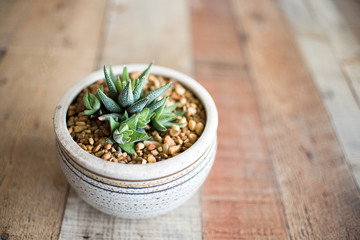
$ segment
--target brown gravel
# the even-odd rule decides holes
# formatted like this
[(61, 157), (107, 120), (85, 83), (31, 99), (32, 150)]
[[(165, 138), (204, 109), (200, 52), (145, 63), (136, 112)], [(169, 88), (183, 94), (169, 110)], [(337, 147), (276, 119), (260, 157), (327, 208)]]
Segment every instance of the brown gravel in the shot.
[[(145, 93), (164, 85), (170, 81), (176, 82), (166, 94), (170, 97), (167, 102), (167, 107), (179, 102), (180, 104), (176, 111), (188, 111), (184, 116), (178, 117), (177, 122), (185, 123), (185, 126), (181, 128), (176, 125), (164, 132), (151, 131), (150, 126), (146, 127), (150, 140), (139, 142), (135, 145), (136, 154), (130, 156), (127, 152), (122, 152), (118, 145), (107, 143), (106, 140), (111, 134), (109, 125), (107, 121), (102, 122), (96, 119), (92, 119), (82, 113), (85, 109), (83, 105), (83, 97), (86, 92), (90, 92), (95, 94), (100, 85), (104, 85), (105, 93), (109, 92), (103, 81), (99, 81), (85, 89), (79, 95), (74, 103), (69, 107), (68, 112), (67, 124), (69, 133), (79, 146), (89, 153), (108, 161), (127, 164), (144, 164), (157, 162), (177, 155), (191, 147), (203, 133), (206, 117), (204, 108), (200, 101), (188, 90), (182, 85), (174, 80), (150, 74), (148, 82), (144, 89)], [(136, 78), (140, 73), (131, 73), (130, 78)]]

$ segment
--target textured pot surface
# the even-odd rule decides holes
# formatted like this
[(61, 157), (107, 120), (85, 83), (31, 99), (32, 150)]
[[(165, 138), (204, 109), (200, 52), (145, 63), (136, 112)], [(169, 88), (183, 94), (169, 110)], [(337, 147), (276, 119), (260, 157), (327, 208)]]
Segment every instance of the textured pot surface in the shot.
[[(207, 117), (207, 121), (202, 135), (192, 147), (179, 155), (163, 161), (150, 164), (140, 165), (121, 164), (105, 161), (86, 152), (75, 143), (68, 132), (66, 124), (66, 116), (68, 107), (82, 90), (98, 80), (103, 79), (103, 72), (99, 71), (92, 73), (80, 81), (66, 92), (56, 108), (54, 118), (54, 123), (59, 161), (65, 175), (72, 186), (86, 202), (103, 212), (113, 215), (126, 218), (145, 218), (162, 214), (178, 206), (187, 200), (201, 186), (209, 172), (214, 161), (216, 150), (216, 134), (218, 122), (217, 110), (211, 97), (205, 89), (193, 79), (179, 72), (159, 66), (153, 66), (151, 74), (173, 78), (180, 82), (194, 93), (204, 105)], [(129, 72), (142, 71), (148, 65), (136, 64), (127, 65)], [(114, 74), (122, 73), (122, 66), (113, 67)]]

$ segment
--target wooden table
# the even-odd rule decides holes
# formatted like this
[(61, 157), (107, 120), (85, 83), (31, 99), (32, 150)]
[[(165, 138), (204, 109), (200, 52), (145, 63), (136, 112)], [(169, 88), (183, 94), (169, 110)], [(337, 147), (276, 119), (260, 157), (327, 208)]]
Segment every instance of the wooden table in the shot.
[[(360, 2), (353, 0), (221, 0), (172, 1), (160, 0), (58, 0), (50, 1), (2, 0), (0, 7), (0, 239), (338, 239), (360, 239), (360, 233), (360, 44)], [(52, 114), (58, 101), (67, 88), (81, 78), (105, 64), (148, 63), (153, 59), (157, 64), (173, 68), (193, 76), (209, 90), (217, 105), (220, 117), (218, 153), (212, 171), (201, 190), (183, 206), (166, 215), (146, 220), (126, 220), (104, 215), (83, 202), (69, 186), (57, 162), (52, 125)]]

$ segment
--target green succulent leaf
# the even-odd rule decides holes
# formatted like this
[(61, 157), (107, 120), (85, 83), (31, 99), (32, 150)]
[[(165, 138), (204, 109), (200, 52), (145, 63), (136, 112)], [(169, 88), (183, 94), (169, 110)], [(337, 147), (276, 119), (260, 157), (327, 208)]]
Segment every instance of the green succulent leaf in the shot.
[(134, 132), (134, 130), (129, 129), (127, 125), (121, 125), (119, 129), (114, 130), (113, 134), (113, 138), (117, 143), (121, 144), (125, 144), (130, 142), (131, 138), (131, 136)]
[(127, 112), (126, 109), (121, 119), (121, 123), (122, 122), (128, 119), (129, 117)]
[(115, 83), (116, 88), (119, 94), (120, 92), (121, 94), (122, 88), (123, 90), (122, 86), (121, 81), (119, 76), (118, 76)]
[(143, 98), (132, 104), (127, 110), (129, 113), (130, 114), (138, 113), (139, 112), (143, 110), (149, 100), (148, 96), (147, 98)]
[(152, 61), (147, 68), (148, 69), (146, 69), (142, 72), (138, 78), (139, 79), (143, 78), (144, 76), (145, 78), (146, 79), (147, 79), (149, 75), (150, 71), (151, 68), (154, 62)]
[(175, 110), (180, 104), (181, 103), (177, 103), (172, 105), (168, 107), (167, 106), (164, 110), (164, 113), (170, 113), (174, 111), (172, 110)]
[(155, 118), (151, 121), (151, 125), (155, 130), (160, 131), (166, 131), (167, 128)]
[(125, 65), (123, 68), (123, 72), (122, 77), (123, 87), (128, 84), (129, 80), (129, 76), (128, 73), (127, 68)]
[(109, 66), (109, 69), (110, 77), (114, 84), (116, 84), (116, 79), (117, 79), (115, 75), (112, 70), (111, 66)]
[[(99, 89), (103, 92), (104, 92), (104, 88), (103, 85), (100, 85)], [(98, 93), (95, 94), (95, 95), (98, 100), (101, 101), (101, 99)]]
[(161, 123), (162, 123), (165, 124), (163, 123), (174, 121), (177, 117), (177, 116), (173, 114), (169, 115), (171, 114), (163, 114), (165, 115), (156, 116), (155, 119)]
[(158, 116), (162, 115), (163, 111), (164, 111), (166, 102), (168, 98), (169, 97), (165, 97), (165, 101), (162, 101), (160, 100), (162, 104), (158, 107), (157, 108), (155, 112), (155, 115)]
[(141, 128), (141, 129), (145, 128), (145, 127), (150, 121), (153, 115), (153, 113), (150, 113), (148, 108), (146, 108), (142, 110), (139, 114), (138, 122), (137, 124), (137, 128)]
[(90, 110), (88, 109), (84, 111), (84, 114), (87, 115), (92, 115), (96, 113), (98, 111), (96, 110)]
[(120, 123), (116, 121), (111, 117), (110, 116), (109, 120), (110, 127), (112, 134), (118, 127), (119, 129)]
[(155, 100), (160, 96), (163, 94), (171, 87), (172, 83), (173, 82), (169, 82), (169, 83), (148, 93), (143, 97), (149, 97), (149, 103), (150, 103), (154, 100)]
[(149, 135), (148, 137), (147, 133), (145, 133), (138, 131), (134, 131), (132, 135), (130, 135), (130, 139), (129, 143), (134, 142), (134, 143), (137, 142), (147, 140), (149, 139)]
[(98, 88), (98, 93), (106, 109), (111, 112), (116, 113), (121, 113), (122, 111), (121, 107), (112, 99), (108, 97), (99, 89)]
[(92, 110), (97, 110), (99, 109), (101, 105), (100, 101), (96, 98), (96, 96), (90, 93), (86, 93), (84, 96), (83, 102), (84, 100), (84, 105), (87, 109)]
[(116, 121), (118, 121), (123, 118), (121, 117), (124, 115), (117, 113), (108, 113), (110, 114), (105, 114), (98, 117), (99, 120), (102, 121), (106, 121), (104, 120), (110, 121), (110, 118), (112, 118)]
[(107, 86), (108, 86), (110, 95), (112, 99), (116, 100), (118, 96), (117, 90), (114, 83), (109, 74), (107, 71), (106, 66), (104, 66), (104, 71), (105, 79)]
[(131, 85), (131, 81), (128, 81), (127, 85), (125, 87), (119, 95), (118, 99), (118, 103), (119, 103), (121, 107), (126, 108), (132, 105), (134, 102), (133, 94)]
[(143, 77), (139, 79), (135, 84), (134, 91), (133, 90), (134, 101), (137, 101), (140, 97), (142, 93), (144, 87), (146, 83), (147, 78), (145, 77)]
[(127, 129), (136, 130), (137, 125), (139, 117), (139, 114), (135, 114), (133, 115), (129, 118), (126, 120), (122, 122), (120, 128), (121, 128), (125, 125), (129, 128)]
[(130, 154), (136, 154), (134, 146), (135, 146), (135, 143), (133, 142), (131, 143), (123, 144), (119, 144), (120, 148), (124, 151), (125, 151)]
[(154, 112), (156, 110), (160, 107), (164, 105), (165, 105), (166, 102), (168, 98), (166, 95), (166, 97), (161, 99), (161, 100), (153, 102), (153, 103), (148, 106), (150, 112)]

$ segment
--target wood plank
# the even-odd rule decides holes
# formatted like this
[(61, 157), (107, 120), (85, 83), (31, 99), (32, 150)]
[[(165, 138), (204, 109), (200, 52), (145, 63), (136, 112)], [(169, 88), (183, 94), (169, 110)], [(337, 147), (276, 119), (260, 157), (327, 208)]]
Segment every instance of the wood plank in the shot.
[(219, 143), (216, 161), (207, 181), (203, 187), (201, 196), (203, 228), (204, 239), (285, 239), (288, 235), (283, 209), (272, 163), (268, 152), (254, 91), (249, 74), (247, 63), (242, 46), (246, 39), (245, 35), (238, 34), (228, 1), (204, 1), (193, 2), (192, 9), (192, 32), (194, 39), (195, 73), (196, 78), (207, 88), (214, 98), (219, 112), (220, 123), (218, 133)]
[(31, 6), (29, 1), (21, 0), (4, 0), (0, 2), (0, 48), (1, 54), (5, 54), (12, 41), (13, 36), (15, 32), (19, 25), (21, 25), (25, 18)]
[[(191, 74), (193, 62), (191, 52), (188, 2), (181, 0), (172, 1), (160, 0), (146, 1), (114, 0), (109, 2), (107, 29), (105, 33), (104, 48), (99, 64), (119, 64), (140, 62), (147, 63), (154, 59), (157, 64), (167, 66)], [(76, 239), (80, 238), (99, 239), (201, 239), (201, 223), (200, 202), (198, 193), (183, 205), (168, 214), (147, 220), (126, 220), (102, 214), (85, 203), (71, 190), (68, 199), (61, 230), (60, 239)]]
[(353, 61), (347, 62), (342, 65), (343, 69), (348, 79), (351, 91), (352, 90), (353, 90), (353, 94), (355, 99), (356, 100), (358, 105), (360, 106), (360, 58)]
[(356, 38), (353, 34), (345, 19), (339, 12), (332, 0), (319, 0), (315, 1), (307, 1), (309, 7), (313, 13), (315, 19), (328, 38), (332, 46), (337, 57), (341, 60), (343, 60), (360, 56), (360, 47), (359, 43)]
[[(310, 69), (315, 82), (320, 92), (331, 120), (344, 152), (347, 160), (356, 179), (358, 184), (360, 183), (360, 147), (359, 149), (360, 141), (360, 111), (359, 107), (360, 85), (356, 79), (356, 73), (360, 67), (355, 58), (344, 61), (336, 57), (336, 52), (333, 51), (333, 43), (324, 39), (315, 38), (303, 32), (295, 31), (295, 37), (305, 59)], [(296, 28), (298, 22), (302, 22), (302, 29), (309, 30), (315, 28), (319, 29), (319, 34), (327, 37), (328, 28), (321, 28), (321, 22), (314, 21), (310, 24), (310, 12), (303, 2), (301, 6), (301, 1), (292, 1), (281, 1), (284, 11), (292, 26)], [(347, 39), (352, 38), (352, 36), (344, 36), (338, 36)], [(298, 15), (293, 14), (295, 11), (303, 13)], [(293, 8), (293, 12), (288, 10)]]
[(191, 60), (191, 40), (189, 36), (189, 14), (187, 8), (187, 0), (178, 0), (174, 1), (170, 4), (163, 0), (141, 1), (117, 0), (115, 1), (110, 1), (108, 19), (107, 30), (104, 48), (100, 65), (107, 64), (148, 63), (154, 60), (156, 64), (180, 70), (187, 74), (193, 74), (193, 64)]
[(241, 1), (233, 0), (232, 8), (235, 12), (239, 31), (246, 35), (248, 40), (246, 46), (248, 59), (258, 100), (266, 137), (280, 187), (291, 239), (355, 239), (360, 233), (359, 227), (360, 219), (360, 198), (358, 190), (347, 165), (321, 99), (297, 48), (290, 30), (275, 1), (260, 0), (250, 1)]
[(334, 3), (336, 6), (341, 15), (344, 17), (352, 31), (358, 42), (360, 42), (360, 23), (359, 25), (360, 19), (360, 13), (359, 15), (360, 9), (360, 3), (359, 1), (349, 0), (334, 0)]
[[(84, 1), (45, 1), (39, 0), (33, 2), (22, 22), (15, 30), (11, 42), (11, 46), (0, 65), (1, 86), (0, 95), (2, 117), (0, 119), (1, 128), (0, 135), (0, 170), (0, 234), (3, 238), (16, 239), (54, 239), (58, 237), (68, 185), (57, 162), (52, 123), (52, 117), (56, 104), (66, 88), (93, 68), (97, 54), (98, 38), (88, 39), (80, 36), (87, 35), (98, 36), (101, 28), (98, 17), (104, 13), (105, 3), (98, 1), (86, 1), (87, 9), (83, 10)], [(54, 44), (54, 35), (62, 39), (67, 39), (75, 45), (68, 45)], [(83, 29), (82, 25), (91, 24), (91, 29)], [(53, 27), (60, 23), (64, 28)], [(44, 43), (37, 45), (37, 41)], [(41, 31), (37, 31), (41, 27)]]

